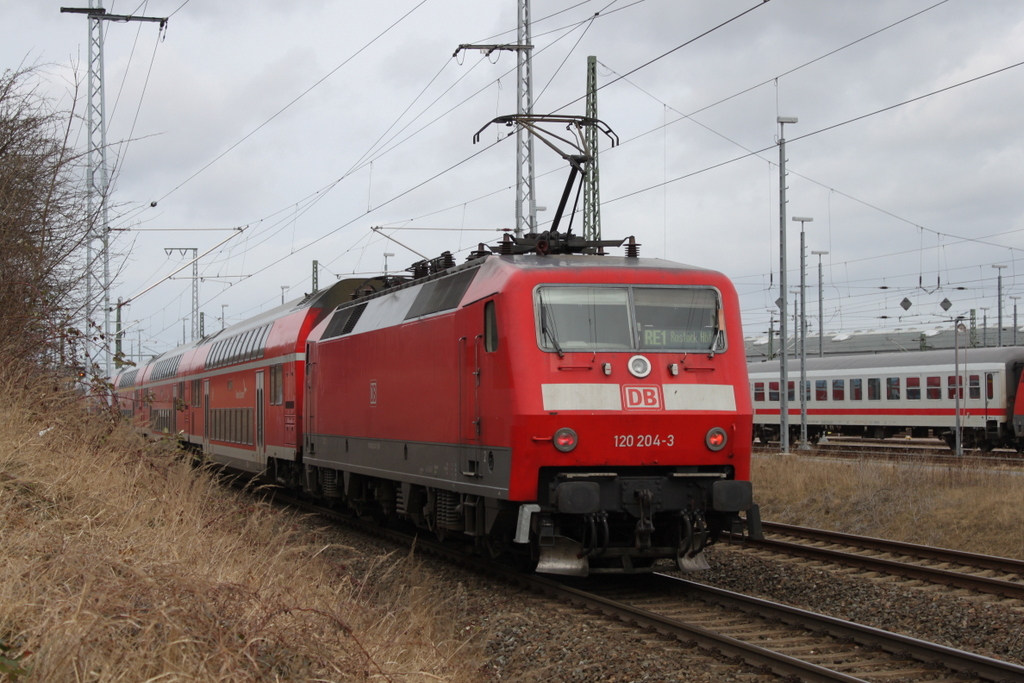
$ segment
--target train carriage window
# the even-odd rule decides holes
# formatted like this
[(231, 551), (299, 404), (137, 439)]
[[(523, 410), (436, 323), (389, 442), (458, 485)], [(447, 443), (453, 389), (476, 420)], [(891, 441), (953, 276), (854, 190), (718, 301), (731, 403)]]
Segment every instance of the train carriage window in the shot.
[(254, 349), (253, 358), (262, 358), (265, 354), (270, 331), (272, 326), (268, 324), (259, 329), (257, 333), (257, 340)]
[(242, 360), (251, 360), (254, 356), (256, 344), (260, 335), (260, 329), (255, 329), (246, 334), (245, 345), (242, 354)]
[(841, 379), (832, 380), (832, 401), (840, 401), (844, 400), (845, 394), (845, 380)]
[(769, 401), (776, 402), (780, 401), (780, 382), (769, 382), (769, 388), (768, 397)]
[(271, 405), (279, 405), (283, 404), (283, 365), (278, 364), (270, 366), (270, 382), (269, 401)]
[(202, 397), (201, 392), (201, 380), (191, 380), (191, 403), (192, 407), (201, 407), (202, 403), (201, 401)]
[(886, 400), (900, 400), (901, 391), (900, 390), (900, 386), (901, 382), (899, 377), (889, 377), (886, 381)]
[[(763, 402), (765, 399), (765, 387), (764, 382), (755, 382), (753, 391), (754, 397), (755, 402)], [(777, 388), (776, 393), (777, 395)]]
[(811, 383), (808, 379), (803, 382), (804, 394), (804, 401), (808, 403), (811, 399)]
[(237, 362), (238, 356), (238, 348), (241, 342), (241, 335), (237, 335), (228, 341), (229, 346), (225, 360), (225, 364), (231, 364)]
[(994, 373), (986, 373), (986, 395), (989, 400), (994, 399)]
[(495, 303), (492, 299), (484, 304), (484, 346), (486, 352), (495, 352), (498, 348), (498, 332)]
[(941, 378), (938, 376), (930, 376), (926, 378), (926, 398), (930, 400), (937, 400), (941, 399)]
[(796, 401), (795, 394), (795, 381), (789, 381), (787, 388), (787, 400), (791, 402)]
[(959, 398), (963, 400), (962, 376), (960, 379), (959, 392), (957, 391), (958, 385), (957, 376), (947, 376), (947, 391), (949, 400), (957, 398), (957, 394), (959, 393)]
[(815, 380), (815, 401), (827, 401), (828, 397), (828, 380)]
[(248, 355), (252, 352), (254, 342), (255, 344), (257, 330), (251, 330), (243, 335), (242, 336), (242, 342), (239, 346), (239, 360), (247, 360), (253, 356)]
[(881, 382), (880, 378), (868, 378), (867, 384), (868, 386), (868, 400), (881, 400)]
[(920, 400), (921, 396), (920, 381), (920, 377), (908, 377), (906, 380), (906, 398), (909, 400)]
[(980, 399), (981, 397), (980, 375), (969, 375), (969, 397), (972, 399)]

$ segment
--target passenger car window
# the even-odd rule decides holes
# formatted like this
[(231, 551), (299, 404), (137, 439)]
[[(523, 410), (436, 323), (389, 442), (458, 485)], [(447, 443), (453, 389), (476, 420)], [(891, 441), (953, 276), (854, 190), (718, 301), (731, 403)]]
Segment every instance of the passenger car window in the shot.
[(835, 401), (840, 401), (844, 400), (845, 389), (844, 385), (846, 380), (837, 379), (832, 382), (832, 391), (833, 395), (832, 398)]

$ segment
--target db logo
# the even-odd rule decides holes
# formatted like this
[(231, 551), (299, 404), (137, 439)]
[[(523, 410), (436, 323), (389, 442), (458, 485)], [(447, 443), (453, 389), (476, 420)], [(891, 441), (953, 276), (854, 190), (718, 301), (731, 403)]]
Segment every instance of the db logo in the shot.
[(370, 406), (377, 406), (378, 394), (378, 389), (376, 380), (370, 380)]
[(639, 386), (623, 385), (623, 395), (625, 408), (632, 410), (660, 410), (662, 406), (660, 387), (654, 386)]

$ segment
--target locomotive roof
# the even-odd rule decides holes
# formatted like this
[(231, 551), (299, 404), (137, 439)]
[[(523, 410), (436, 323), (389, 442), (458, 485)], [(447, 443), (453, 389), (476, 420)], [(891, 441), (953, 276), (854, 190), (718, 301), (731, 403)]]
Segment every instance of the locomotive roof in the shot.
[(502, 261), (509, 262), (520, 268), (546, 268), (563, 267), (580, 268), (592, 267), (615, 268), (648, 269), (660, 269), (702, 271), (710, 273), (718, 272), (696, 266), (655, 258), (634, 258), (622, 256), (598, 255), (549, 255), (527, 254), (526, 255), (504, 256), (499, 257)]
[[(920, 367), (940, 365), (953, 365), (955, 361), (954, 349), (944, 350), (900, 352), (877, 354), (836, 355), (824, 357), (807, 357), (806, 366), (807, 371), (850, 370), (902, 367)], [(963, 364), (1024, 362), (1024, 347), (1004, 347), (1002, 348), (961, 348), (959, 352), (959, 362)], [(780, 369), (780, 360), (749, 363), (748, 367), (751, 374), (778, 373)], [(798, 372), (800, 367), (800, 358), (790, 356), (787, 365), (790, 373)], [(790, 379), (799, 380), (794, 375), (790, 374)]]

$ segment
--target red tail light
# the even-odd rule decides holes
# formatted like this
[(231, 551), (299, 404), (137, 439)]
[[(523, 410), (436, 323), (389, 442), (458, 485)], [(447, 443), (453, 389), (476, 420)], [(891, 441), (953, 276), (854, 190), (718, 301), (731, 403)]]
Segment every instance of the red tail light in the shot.
[(571, 451), (577, 446), (578, 440), (576, 432), (569, 428), (561, 428), (554, 433), (553, 442), (556, 449), (562, 452), (567, 452)]
[(727, 442), (727, 434), (720, 426), (710, 429), (706, 436), (706, 444), (709, 449), (713, 451), (718, 451), (724, 448)]

